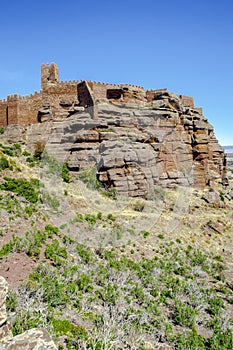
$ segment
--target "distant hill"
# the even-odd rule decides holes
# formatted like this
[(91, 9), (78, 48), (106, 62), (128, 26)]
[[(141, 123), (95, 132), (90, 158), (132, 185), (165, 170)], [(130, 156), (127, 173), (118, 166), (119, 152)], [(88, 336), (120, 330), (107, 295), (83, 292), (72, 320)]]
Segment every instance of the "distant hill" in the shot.
[(229, 146), (223, 146), (224, 149), (228, 157), (233, 157), (233, 145)]

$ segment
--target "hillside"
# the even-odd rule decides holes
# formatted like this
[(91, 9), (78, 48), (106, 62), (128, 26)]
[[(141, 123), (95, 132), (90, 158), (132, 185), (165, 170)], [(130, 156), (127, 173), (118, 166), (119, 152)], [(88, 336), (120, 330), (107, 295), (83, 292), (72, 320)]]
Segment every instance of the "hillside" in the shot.
[(229, 153), (233, 153), (233, 146), (231, 145), (229, 146), (223, 146), (224, 149), (227, 154)]
[[(10, 289), (6, 303), (9, 321), (14, 337), (34, 327), (44, 327), (52, 336), (58, 349), (178, 349), (224, 349), (233, 349), (233, 289), (232, 258), (233, 246), (232, 225), (233, 193), (231, 179), (228, 187), (217, 184), (204, 190), (187, 187), (164, 188), (157, 186), (151, 195), (143, 198), (124, 197), (112, 189), (108, 189), (96, 180), (96, 169), (92, 166), (78, 173), (70, 173), (66, 164), (61, 165), (45, 152), (30, 154), (24, 145), (2, 143), (0, 150), (0, 191), (1, 225), (0, 274), (8, 281)], [(1, 349), (7, 349), (11, 341), (7, 338)]]
[(224, 146), (224, 148), (223, 146), (224, 150), (228, 157), (233, 158), (233, 146)]

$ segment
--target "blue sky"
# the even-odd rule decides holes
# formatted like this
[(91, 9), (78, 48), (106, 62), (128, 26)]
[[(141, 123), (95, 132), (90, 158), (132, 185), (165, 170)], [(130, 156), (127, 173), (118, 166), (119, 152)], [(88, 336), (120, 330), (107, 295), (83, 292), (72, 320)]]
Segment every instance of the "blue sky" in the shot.
[(194, 97), (196, 106), (202, 106), (206, 117), (215, 128), (215, 134), (222, 145), (233, 144), (233, 0), (217, 0), (168, 0), (164, 1), (150, 0), (87, 1), (71, 0), (10, 1), (2, 0), (1, 5), (1, 17), (0, 26), (1, 40), (0, 71), (0, 99), (14, 93), (25, 95), (40, 89), (40, 63), (56, 62), (59, 66), (60, 80), (84, 79), (116, 83), (129, 83), (141, 85), (148, 89), (167, 87), (170, 91)]

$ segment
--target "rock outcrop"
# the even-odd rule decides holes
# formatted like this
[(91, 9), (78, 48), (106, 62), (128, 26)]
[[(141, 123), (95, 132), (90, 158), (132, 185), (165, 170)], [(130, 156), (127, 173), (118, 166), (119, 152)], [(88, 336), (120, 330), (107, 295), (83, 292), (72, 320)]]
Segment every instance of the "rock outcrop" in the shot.
[[(29, 149), (33, 151), (38, 143), (46, 145), (45, 150), (61, 162), (67, 162), (71, 171), (77, 172), (83, 168), (96, 166), (98, 179), (108, 188), (115, 188), (121, 195), (136, 196), (146, 196), (153, 192), (154, 186), (174, 187), (178, 185), (189, 186), (200, 188), (211, 186), (217, 181), (226, 181), (226, 160), (223, 148), (218, 143), (214, 135), (213, 127), (203, 115), (201, 108), (195, 108), (193, 98), (173, 93), (165, 89), (147, 91), (141, 87), (121, 84), (117, 85), (105, 84), (84, 81), (80, 82), (58, 82), (58, 69), (56, 65), (42, 65), (42, 87), (41, 106), (33, 105), (38, 117), (36, 121), (30, 125), (26, 125), (26, 120), (21, 123), (22, 113), (17, 117), (18, 126), (10, 125), (6, 128), (5, 137), (7, 141), (26, 143)], [(16, 111), (22, 111), (16, 103)]]
[(6, 301), (8, 289), (8, 285), (5, 279), (1, 276), (0, 277), (0, 350), (1, 348), (1, 342), (5, 342), (12, 338), (12, 334), (10, 330), (9, 326), (7, 322)]
[[(74, 172), (78, 172), (82, 169), (96, 166), (98, 179), (109, 188), (115, 188), (121, 194), (131, 196), (145, 196), (151, 193), (154, 186), (173, 187), (180, 185), (201, 188), (207, 186), (214, 187), (214, 182), (224, 180), (226, 171), (226, 163), (224, 151), (215, 138), (213, 128), (199, 110), (184, 106), (181, 98), (177, 95), (167, 92), (159, 94), (155, 100), (141, 108), (134, 107), (128, 108), (113, 104), (98, 104), (98, 120), (92, 119), (92, 112), (87, 108), (83, 111), (76, 112), (65, 120), (59, 119), (45, 123), (29, 126), (24, 134), (25, 141), (32, 152), (38, 142), (44, 142), (47, 153), (63, 162), (67, 162), (69, 169)], [(11, 138), (9, 129), (6, 133), (6, 137)], [(19, 132), (19, 142), (22, 137)]]
[(37, 328), (31, 329), (21, 334), (14, 337), (13, 336), (10, 330), (10, 327), (7, 321), (6, 305), (6, 301), (8, 289), (8, 286), (6, 280), (0, 276), (0, 350), (34, 350), (38, 349), (43, 350), (57, 350), (57, 348), (46, 330), (42, 328)]

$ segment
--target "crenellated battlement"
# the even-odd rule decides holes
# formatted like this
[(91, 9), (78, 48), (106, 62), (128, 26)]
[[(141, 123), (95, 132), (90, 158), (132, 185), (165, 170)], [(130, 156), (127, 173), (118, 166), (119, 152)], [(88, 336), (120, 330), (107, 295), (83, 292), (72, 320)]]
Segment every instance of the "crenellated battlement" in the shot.
[(102, 82), (92, 81), (87, 81), (87, 82), (89, 85), (106, 87), (110, 87), (121, 88), (125, 87), (139, 89), (145, 91), (144, 87), (132, 84), (123, 84), (125, 83), (114, 84)]
[(77, 84), (81, 81), (78, 80), (70, 80), (66, 81), (60, 81), (55, 84), (57, 85), (60, 86), (58, 85), (62, 85), (71, 84), (69, 85)]
[(33, 99), (31, 98), (37, 97), (41, 95), (41, 90), (40, 92), (34, 91), (36, 92), (29, 94), (31, 95), (18, 95), (18, 99), (21, 100), (25, 101), (28, 100)]
[(9, 101), (9, 102), (18, 100), (19, 97), (18, 94), (12, 94), (14, 95), (10, 95), (7, 97), (7, 101)]

